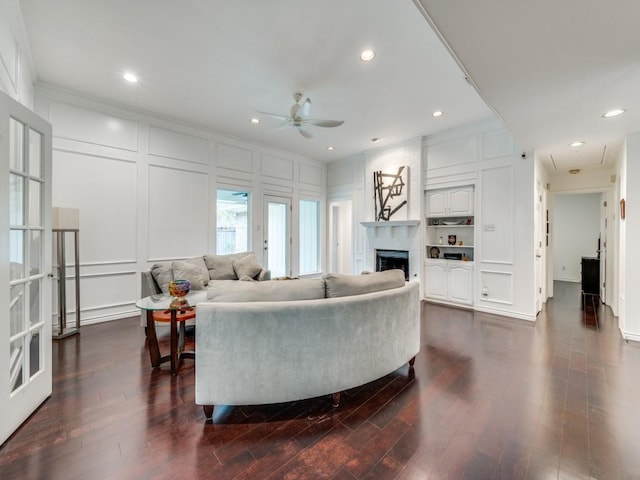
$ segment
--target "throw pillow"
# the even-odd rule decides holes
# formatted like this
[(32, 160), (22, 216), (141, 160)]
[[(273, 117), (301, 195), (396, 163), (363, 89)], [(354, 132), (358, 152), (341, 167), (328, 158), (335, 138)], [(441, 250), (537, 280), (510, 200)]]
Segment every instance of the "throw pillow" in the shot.
[(196, 266), (201, 270), (204, 281), (205, 287), (209, 282), (209, 272), (206, 265), (203, 256), (193, 257), (184, 261), (192, 264)]
[(151, 268), (151, 273), (154, 279), (160, 288), (163, 294), (169, 294), (169, 283), (174, 280), (173, 274), (172, 263), (156, 263)]
[(331, 298), (362, 294), (391, 289), (401, 287), (405, 285), (404, 272), (400, 269), (394, 269), (381, 272), (376, 272), (363, 275), (348, 275), (333, 273), (326, 274), (322, 277), (325, 281), (326, 291), (326, 297)]
[(188, 280), (191, 285), (191, 290), (199, 290), (204, 288), (205, 284), (205, 279), (202, 270), (199, 266), (189, 262), (190, 261), (175, 261), (173, 264), (173, 275), (174, 279), (181, 279)]
[(253, 255), (253, 252), (242, 252), (242, 253), (219, 255), (204, 255), (204, 261), (208, 270), (210, 280), (237, 280), (238, 278), (233, 268), (232, 261), (248, 255)]
[(241, 278), (247, 276), (251, 278), (254, 278), (258, 276), (262, 270), (262, 266), (257, 262), (254, 255), (249, 255), (232, 261), (232, 265), (235, 272), (238, 278)]

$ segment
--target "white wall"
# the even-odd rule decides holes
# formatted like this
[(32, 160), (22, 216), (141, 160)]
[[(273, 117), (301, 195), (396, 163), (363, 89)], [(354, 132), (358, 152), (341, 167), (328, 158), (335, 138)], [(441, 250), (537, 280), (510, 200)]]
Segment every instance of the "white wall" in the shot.
[[(476, 215), (475, 308), (479, 310), (531, 320), (535, 319), (534, 220), (534, 158), (522, 160), (518, 149), (502, 126), (495, 119), (424, 138), (421, 156), (418, 152), (420, 147), (418, 139), (387, 148), (366, 152), (361, 155), (329, 164), (328, 176), (328, 197), (331, 201), (346, 198), (355, 200), (353, 210), (355, 229), (354, 272), (373, 268), (373, 248), (406, 249), (410, 251), (411, 277), (421, 279), (424, 256), (424, 190), (465, 185), (475, 185), (476, 197)], [(374, 212), (372, 174), (373, 170), (405, 164), (411, 167), (409, 218), (420, 220), (420, 226), (406, 229), (390, 228), (365, 229), (359, 222), (373, 220)], [(480, 299), (479, 285), (487, 286), (490, 292), (489, 298)], [(483, 232), (480, 226), (491, 223), (496, 227), (495, 232)]]
[(0, 4), (0, 90), (29, 108), (33, 110), (34, 94), (34, 73), (28, 43), (25, 36), (25, 31), (18, 0), (2, 0)]
[(577, 282), (581, 282), (581, 257), (597, 257), (598, 239), (600, 235), (600, 206), (602, 194), (596, 193), (590, 194), (559, 194), (554, 196), (554, 216), (552, 224), (553, 264), (554, 280)]
[(637, 210), (640, 203), (640, 132), (627, 135), (625, 152), (620, 170), (620, 197), (626, 201), (626, 218), (620, 220), (620, 295), (619, 299), (620, 321), (620, 327), (624, 338), (640, 341), (640, 304), (634, 300), (634, 296), (640, 291), (640, 269), (636, 267), (640, 264), (640, 249), (636, 246), (640, 245), (640, 215)]
[(294, 238), (292, 261), (293, 271), (296, 275), (299, 262), (297, 257), (298, 203), (300, 198), (320, 200), (324, 212), (326, 184), (326, 164), (300, 156), (159, 119), (47, 87), (38, 87), (36, 95), (36, 110), (53, 124), (53, 206), (78, 208), (80, 212), (81, 320), (85, 324), (121, 318), (139, 313), (135, 307), (140, 291), (140, 273), (155, 262), (178, 259), (215, 252), (215, 187), (243, 189), (250, 192), (251, 216), (251, 244), (260, 262), (263, 256), (263, 195), (268, 194), (292, 198), (292, 230)]
[[(475, 213), (476, 235), (474, 260), (475, 274), (474, 303), (477, 310), (531, 320), (535, 320), (535, 233), (534, 229), (535, 193), (535, 161), (532, 155), (522, 160), (520, 150), (499, 122), (491, 120), (425, 138), (425, 185), (427, 189), (473, 184), (476, 192), (476, 204)], [(488, 293), (487, 297), (480, 294), (484, 288)]]
[(422, 238), (421, 227), (388, 227), (372, 228), (364, 227), (361, 222), (373, 221), (375, 214), (373, 186), (373, 171), (395, 172), (399, 166), (408, 166), (408, 173), (404, 177), (408, 191), (406, 211), (398, 212), (391, 220), (409, 219), (420, 220), (422, 213), (422, 195), (421, 138), (416, 138), (397, 144), (368, 151), (356, 156), (331, 163), (328, 170), (328, 201), (350, 200), (352, 204), (353, 258), (353, 273), (359, 273), (364, 270), (375, 270), (375, 249), (409, 250), (410, 278), (420, 280), (422, 260)]

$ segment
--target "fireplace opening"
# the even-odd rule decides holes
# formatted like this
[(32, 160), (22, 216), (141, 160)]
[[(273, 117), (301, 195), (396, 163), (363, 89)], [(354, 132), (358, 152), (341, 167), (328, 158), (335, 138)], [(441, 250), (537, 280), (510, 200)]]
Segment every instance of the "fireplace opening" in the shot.
[(400, 250), (380, 250), (376, 249), (376, 272), (393, 269), (402, 269), (404, 273), (406, 282), (409, 280), (409, 252)]

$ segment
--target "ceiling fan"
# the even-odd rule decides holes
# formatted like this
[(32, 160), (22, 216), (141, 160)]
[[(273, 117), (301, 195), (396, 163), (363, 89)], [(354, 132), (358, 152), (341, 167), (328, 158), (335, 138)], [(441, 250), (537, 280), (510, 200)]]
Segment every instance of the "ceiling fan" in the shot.
[(265, 112), (257, 112), (282, 121), (282, 123), (276, 126), (273, 130), (277, 130), (289, 127), (295, 127), (303, 137), (309, 139), (313, 137), (313, 133), (304, 127), (310, 125), (321, 127), (337, 127), (343, 124), (345, 121), (330, 120), (314, 119), (308, 118), (310, 112), (311, 100), (309, 97), (303, 100), (304, 96), (301, 92), (296, 92), (293, 96), (295, 103), (291, 107), (289, 116), (276, 114)]

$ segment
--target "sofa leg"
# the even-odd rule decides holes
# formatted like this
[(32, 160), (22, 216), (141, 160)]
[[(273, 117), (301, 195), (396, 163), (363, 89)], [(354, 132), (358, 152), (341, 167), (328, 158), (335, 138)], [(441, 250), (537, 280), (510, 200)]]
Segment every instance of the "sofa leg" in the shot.
[(206, 420), (211, 420), (212, 416), (213, 416), (214, 406), (212, 405), (204, 405), (203, 408), (205, 416), (208, 419)]
[(409, 366), (412, 367), (414, 366), (415, 360), (415, 356), (413, 357), (409, 360)]
[(332, 406), (335, 408), (339, 407), (341, 394), (340, 392), (336, 392), (338, 393), (333, 393), (332, 398)]

